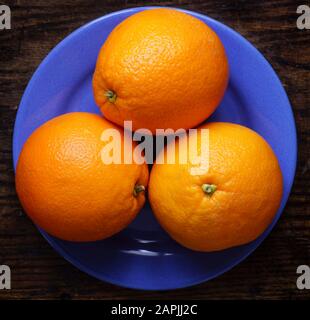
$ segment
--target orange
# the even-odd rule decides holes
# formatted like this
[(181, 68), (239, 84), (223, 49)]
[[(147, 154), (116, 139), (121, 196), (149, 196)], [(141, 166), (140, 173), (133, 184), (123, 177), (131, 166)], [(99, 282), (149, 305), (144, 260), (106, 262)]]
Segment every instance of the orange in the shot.
[(101, 136), (104, 130), (113, 128), (119, 131), (124, 145), (123, 130), (97, 115), (81, 112), (74, 112), (57, 117), (47, 122), (37, 129), (28, 139), (23, 148), (18, 161), (16, 175), (16, 187), (19, 198), (23, 207), (31, 219), (39, 226), (52, 235), (65, 240), (74, 241), (93, 241), (103, 239), (112, 235), (126, 227), (134, 218), (145, 202), (145, 196), (143, 190), (146, 186), (148, 181), (148, 169), (146, 164), (104, 164), (101, 158), (103, 147), (108, 143), (101, 140)]
[[(178, 242), (188, 248), (199, 251), (216, 251), (247, 243), (257, 238), (271, 222), (279, 207), (282, 195), (282, 174), (276, 157), (271, 148), (263, 138), (253, 131), (243, 126), (227, 123), (212, 123), (202, 126), (198, 129), (209, 129), (209, 169), (195, 176), (191, 170), (194, 166), (189, 160), (189, 152), (185, 164), (155, 164), (152, 168), (149, 185), (149, 197), (152, 209), (164, 229)], [(181, 144), (183, 136), (176, 145), (177, 156), (187, 151), (186, 144)], [(198, 134), (198, 152), (200, 152), (201, 130)], [(165, 151), (169, 150), (170, 144)]]
[(147, 128), (154, 133), (156, 129), (166, 129), (191, 128), (205, 120), (215, 109), (221, 101), (228, 82), (228, 63), (224, 48), (219, 38), (213, 30), (200, 20), (188, 14), (172, 9), (161, 8), (142, 11), (133, 15), (122, 22), (113, 30), (100, 50), (93, 79), (93, 88), (95, 100), (106, 118), (119, 125), (123, 125), (124, 120), (133, 120), (133, 129)]

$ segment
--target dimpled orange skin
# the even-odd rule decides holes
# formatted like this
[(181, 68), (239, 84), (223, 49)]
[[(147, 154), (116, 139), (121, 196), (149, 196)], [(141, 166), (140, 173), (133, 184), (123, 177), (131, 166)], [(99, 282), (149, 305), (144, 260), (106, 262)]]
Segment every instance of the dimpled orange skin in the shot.
[[(216, 251), (247, 243), (257, 238), (267, 227), (271, 222), (279, 207), (282, 195), (282, 176), (278, 162), (271, 148), (263, 138), (253, 131), (243, 126), (227, 123), (212, 123), (199, 127), (209, 129), (210, 144), (209, 171), (205, 174), (193, 176), (189, 170), (193, 167), (189, 164), (155, 164), (152, 169), (148, 189), (151, 206), (156, 216), (163, 227), (177, 242), (190, 249), (200, 251)], [(214, 184), (217, 189), (211, 194), (205, 193), (201, 186), (205, 184)], [(180, 148), (178, 154), (186, 152), (186, 148)]]
[(16, 187), (18, 195), (23, 207), (31, 219), (39, 226), (52, 235), (64, 240), (75, 241), (92, 241), (104, 239), (116, 233), (124, 228), (131, 222), (142, 207), (145, 201), (145, 196), (143, 192), (138, 193), (137, 197), (133, 197), (133, 190), (136, 184), (147, 186), (148, 179), (148, 169), (146, 164), (141, 165), (133, 164), (104, 164), (101, 160), (101, 152), (104, 146), (101, 136), (103, 130), (111, 128), (117, 129), (122, 134), (123, 130), (97, 115), (80, 112), (75, 112), (56, 117), (35, 130), (26, 142), (19, 157), (16, 173)]
[[(191, 128), (202, 122), (213, 112), (220, 102), (224, 94), (228, 80), (228, 64), (224, 48), (220, 40), (213, 30), (196, 18), (182, 12), (173, 9), (163, 8), (142, 11), (126, 19), (114, 29), (100, 50), (93, 79), (93, 88), (95, 100), (105, 117), (121, 126), (125, 120), (133, 120), (133, 129), (147, 128), (154, 133), (156, 129), (165, 128)], [(116, 94), (110, 100), (106, 96), (108, 92)]]

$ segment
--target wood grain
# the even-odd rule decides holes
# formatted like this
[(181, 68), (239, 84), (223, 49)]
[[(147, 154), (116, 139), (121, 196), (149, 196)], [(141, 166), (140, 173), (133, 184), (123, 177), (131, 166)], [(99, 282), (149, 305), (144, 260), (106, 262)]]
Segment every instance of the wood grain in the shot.
[[(12, 290), (6, 291), (0, 290), (0, 299), (83, 299), (174, 298), (187, 299), (310, 299), (310, 290), (296, 290), (296, 267), (301, 264), (310, 264), (310, 229), (309, 194), (310, 152), (309, 143), (310, 123), (309, 105), (310, 30), (297, 30), (296, 25), (296, 1), (285, 0), (277, 1), (129, 1), (49, 1), (17, 0), (4, 2), (12, 9), (12, 30), (0, 30), (0, 229), (0, 264), (10, 265), (12, 270)], [(87, 22), (110, 12), (125, 8), (145, 5), (164, 5), (185, 8), (206, 14), (230, 26), (250, 40), (268, 59), (278, 74), (287, 92), (292, 104), (298, 130), (299, 151), (296, 178), (291, 195), (281, 219), (267, 240), (245, 261), (222, 276), (206, 283), (186, 289), (166, 292), (145, 292), (126, 289), (100, 282), (81, 272), (72, 266), (52, 250), (22, 211), (14, 190), (14, 174), (12, 164), (12, 132), (17, 108), (24, 90), (33, 73), (41, 61), (54, 46), (72, 31)]]

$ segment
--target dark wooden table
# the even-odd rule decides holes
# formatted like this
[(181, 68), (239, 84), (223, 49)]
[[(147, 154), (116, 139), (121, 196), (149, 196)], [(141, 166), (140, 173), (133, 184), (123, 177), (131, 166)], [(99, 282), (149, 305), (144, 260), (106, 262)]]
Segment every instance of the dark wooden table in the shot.
[[(10, 265), (12, 272), (12, 290), (0, 290), (0, 299), (94, 299), (162, 298), (233, 299), (310, 299), (310, 290), (297, 290), (296, 285), (296, 267), (301, 264), (310, 264), (310, 222), (309, 201), (310, 147), (309, 149), (310, 117), (309, 71), (310, 63), (310, 30), (298, 30), (296, 26), (296, 9), (298, 4), (295, 0), (263, 1), (228, 1), (224, 0), (210, 1), (129, 1), (62, 1), (6, 0), (5, 4), (9, 5), (12, 11), (12, 30), (0, 30), (0, 238), (0, 264)], [(157, 4), (185, 8), (206, 14), (230, 26), (247, 38), (261, 51), (270, 62), (278, 74), (287, 92), (293, 107), (298, 130), (299, 151), (297, 172), (293, 189), (283, 215), (271, 234), (251, 256), (232, 270), (212, 281), (186, 289), (166, 292), (147, 292), (125, 289), (107, 283), (103, 283), (81, 272), (67, 262), (50, 247), (23, 212), (14, 189), (14, 174), (12, 164), (12, 136), (15, 117), (22, 94), (33, 73), (41, 61), (56, 44), (75, 29), (89, 21), (113, 11), (129, 7)]]

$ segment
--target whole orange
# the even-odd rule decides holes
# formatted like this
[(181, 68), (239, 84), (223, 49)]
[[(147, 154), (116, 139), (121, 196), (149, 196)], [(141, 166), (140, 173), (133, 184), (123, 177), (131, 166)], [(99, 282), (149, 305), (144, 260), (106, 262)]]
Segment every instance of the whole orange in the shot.
[(161, 8), (142, 11), (133, 15), (122, 22), (113, 30), (100, 50), (93, 79), (93, 88), (95, 100), (106, 118), (122, 126), (125, 120), (133, 120), (133, 129), (147, 128), (153, 132), (159, 128), (166, 129), (191, 128), (202, 122), (213, 112), (220, 102), (224, 94), (228, 80), (228, 64), (224, 48), (219, 38), (213, 30), (200, 20), (190, 15), (174, 9)]
[(125, 143), (123, 130), (97, 115), (81, 112), (74, 112), (57, 117), (47, 122), (33, 132), (24, 145), (18, 161), (16, 173), (16, 187), (19, 198), (23, 207), (33, 222), (52, 235), (65, 240), (74, 241), (93, 241), (103, 239), (112, 235), (126, 227), (134, 218), (145, 202), (144, 190), (148, 181), (148, 169), (146, 164), (105, 164), (102, 160), (102, 151), (107, 142), (102, 141), (102, 133), (107, 129), (114, 129), (118, 131), (121, 137), (122, 145)]
[[(185, 163), (167, 164), (155, 164), (152, 169), (149, 184), (149, 197), (152, 209), (164, 229), (178, 242), (188, 248), (199, 251), (215, 251), (247, 243), (257, 238), (271, 222), (279, 207), (282, 195), (282, 174), (276, 157), (271, 148), (263, 138), (253, 131), (243, 126), (227, 123), (210, 123), (199, 128), (198, 135), (198, 156), (201, 152), (201, 129), (209, 129), (209, 169), (199, 174), (193, 174), (191, 169), (200, 165), (189, 161), (192, 150), (183, 143), (186, 136), (180, 139), (176, 144), (176, 149), (178, 157), (185, 152), (187, 156)], [(165, 151), (166, 154), (171, 145), (170, 143)]]

